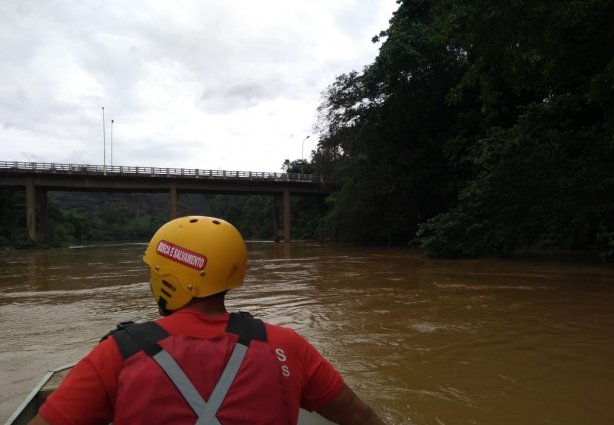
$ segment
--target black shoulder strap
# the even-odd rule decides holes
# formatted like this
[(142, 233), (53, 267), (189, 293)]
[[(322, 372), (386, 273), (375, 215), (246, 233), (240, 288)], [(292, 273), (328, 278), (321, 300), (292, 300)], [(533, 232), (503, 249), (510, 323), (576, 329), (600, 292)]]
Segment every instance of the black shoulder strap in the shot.
[[(118, 325), (118, 329), (111, 333), (115, 340), (121, 353), (123, 358), (126, 359), (140, 351), (145, 351), (148, 355), (153, 356), (158, 353), (161, 349), (157, 342), (169, 336), (167, 332), (155, 322), (150, 321), (139, 324), (125, 323)], [(247, 346), (252, 339), (263, 341), (267, 340), (266, 328), (262, 321), (254, 318), (251, 314), (244, 312), (230, 314), (226, 332), (235, 334), (239, 336), (238, 342)]]
[(229, 319), (226, 330), (226, 332), (235, 334), (239, 336), (238, 342), (244, 345), (249, 345), (249, 342), (253, 339), (263, 341), (267, 341), (267, 335), (264, 323), (260, 320), (253, 317), (250, 313), (244, 312), (240, 312), (236, 313), (231, 313)]
[(101, 342), (118, 331), (134, 325), (137, 324), (133, 321), (125, 321), (117, 324), (115, 329), (109, 332), (102, 337), (99, 342)]
[(124, 360), (142, 350), (151, 356), (155, 355), (161, 349), (157, 342), (169, 336), (167, 332), (155, 322), (151, 321), (137, 324), (112, 332), (113, 335)]

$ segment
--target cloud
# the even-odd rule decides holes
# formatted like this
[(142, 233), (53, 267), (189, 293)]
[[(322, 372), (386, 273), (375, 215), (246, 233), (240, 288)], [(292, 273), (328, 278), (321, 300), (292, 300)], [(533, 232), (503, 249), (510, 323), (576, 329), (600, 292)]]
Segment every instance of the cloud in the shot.
[(179, 0), (174, 2), (147, 0), (90, 2), (7, 0), (0, 2), (0, 110), (0, 153), (3, 160), (101, 163), (110, 159), (102, 156), (102, 105), (105, 109), (105, 136), (110, 137), (110, 119), (114, 119), (114, 162), (129, 165), (240, 169), (275, 172), (286, 158), (299, 158), (304, 137), (310, 134), (321, 92), (340, 74), (361, 68), (374, 60), (378, 48), (369, 42), (372, 36), (387, 27), (387, 22), (396, 6), (395, 0), (313, 0), (307, 3), (281, 0), (247, 1)]

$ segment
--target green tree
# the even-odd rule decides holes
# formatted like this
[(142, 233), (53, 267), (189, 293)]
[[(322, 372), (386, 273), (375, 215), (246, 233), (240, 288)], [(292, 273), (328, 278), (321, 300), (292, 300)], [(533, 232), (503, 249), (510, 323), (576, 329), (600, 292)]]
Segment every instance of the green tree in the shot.
[(524, 0), (401, 0), (388, 29), (373, 39), (382, 44), (376, 60), (362, 71), (340, 75), (324, 94), (317, 126), (321, 136), (314, 162), (316, 170), (329, 169), (344, 182), (340, 191), (330, 198), (332, 208), (325, 225), (336, 240), (401, 243), (412, 239), (420, 222), (419, 240), (431, 255), (504, 255), (522, 247), (599, 248), (612, 255), (612, 211), (613, 158), (614, 8), (611, 0), (539, 2)]
[(613, 191), (612, 95), (614, 40), (612, 25), (614, 10), (610, 1), (564, 2), (489, 2), (477, 1), (445, 1), (440, 4), (447, 18), (442, 21), (442, 37), (452, 40), (466, 53), (468, 66), (450, 96), (452, 103), (471, 98), (479, 106), (483, 124), (462, 156), (473, 173), (460, 190), (457, 207), (423, 224), (419, 235), (423, 245), (431, 255), (506, 255), (519, 248), (534, 247), (556, 248), (605, 249), (611, 238), (613, 204), (609, 194)]
[(379, 35), (375, 40), (385, 39), (375, 62), (360, 73), (354, 72), (339, 76), (324, 94), (324, 101), (319, 109), (320, 154), (316, 158), (319, 168), (334, 168), (333, 172), (343, 183), (341, 190), (331, 199), (332, 209), (327, 221), (328, 232), (337, 241), (362, 241), (388, 243), (407, 243), (413, 239), (419, 222), (446, 208), (453, 199), (453, 173), (446, 166), (443, 150), (445, 141), (454, 133), (454, 114), (446, 99), (463, 64), (455, 51), (449, 49), (445, 42), (433, 37), (434, 13), (429, 2), (407, 1), (402, 3), (391, 20), (390, 28)]
[(9, 189), (0, 189), (0, 247), (13, 246), (25, 246), (29, 245), (27, 236), (26, 221), (26, 212), (25, 191), (21, 191)]

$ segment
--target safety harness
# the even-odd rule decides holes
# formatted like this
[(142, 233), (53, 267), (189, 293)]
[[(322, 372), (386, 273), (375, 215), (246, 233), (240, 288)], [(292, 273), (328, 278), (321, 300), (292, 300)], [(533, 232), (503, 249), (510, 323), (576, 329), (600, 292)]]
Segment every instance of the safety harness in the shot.
[(253, 339), (266, 341), (267, 337), (264, 323), (260, 320), (253, 318), (249, 313), (241, 312), (230, 314), (226, 332), (236, 334), (238, 338), (228, 361), (208, 400), (205, 401), (176, 361), (158, 342), (170, 335), (155, 322), (148, 322), (137, 324), (126, 322), (118, 325), (118, 329), (111, 333), (115, 340), (124, 359), (142, 351), (152, 358), (170, 379), (197, 417), (196, 425), (221, 425), (216, 415), (226, 396), (239, 370), (248, 350), (250, 343)]

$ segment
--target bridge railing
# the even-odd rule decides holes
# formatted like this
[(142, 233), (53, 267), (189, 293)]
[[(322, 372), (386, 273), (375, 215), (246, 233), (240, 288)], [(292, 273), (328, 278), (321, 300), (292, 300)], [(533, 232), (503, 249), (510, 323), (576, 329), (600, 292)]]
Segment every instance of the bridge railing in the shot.
[(0, 172), (28, 172), (62, 174), (75, 174), (133, 176), (166, 177), (179, 177), (213, 179), (258, 180), (269, 180), (316, 183), (322, 181), (321, 177), (310, 174), (242, 171), (172, 168), (147, 167), (133, 166), (122, 166), (78, 164), (43, 163), (37, 162), (0, 161)]

